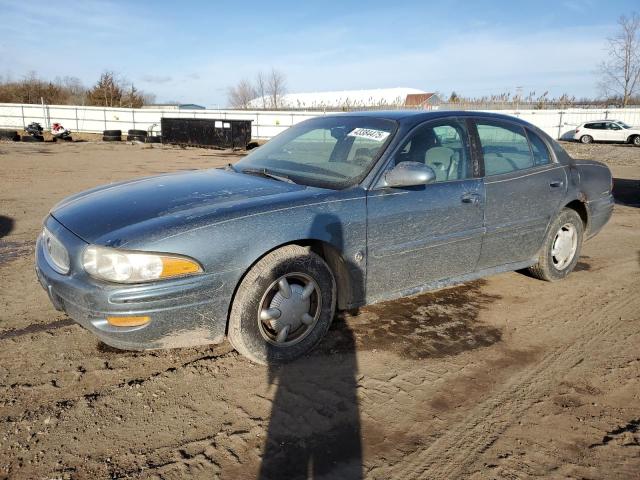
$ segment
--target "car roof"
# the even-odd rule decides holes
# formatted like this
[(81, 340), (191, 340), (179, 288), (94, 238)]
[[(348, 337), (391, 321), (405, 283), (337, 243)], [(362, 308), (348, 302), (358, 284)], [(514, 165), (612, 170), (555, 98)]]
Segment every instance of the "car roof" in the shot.
[(474, 118), (494, 118), (497, 120), (508, 120), (512, 122), (516, 122), (528, 126), (532, 125), (516, 117), (509, 115), (480, 111), (467, 111), (445, 110), (432, 111), (414, 110), (383, 110), (381, 111), (356, 111), (338, 115), (356, 116), (392, 120), (397, 121), (402, 124), (417, 124), (429, 120), (454, 116)]
[(595, 120), (590, 120), (582, 123), (585, 124), (594, 123), (613, 122), (618, 122), (618, 120), (608, 119), (599, 119)]

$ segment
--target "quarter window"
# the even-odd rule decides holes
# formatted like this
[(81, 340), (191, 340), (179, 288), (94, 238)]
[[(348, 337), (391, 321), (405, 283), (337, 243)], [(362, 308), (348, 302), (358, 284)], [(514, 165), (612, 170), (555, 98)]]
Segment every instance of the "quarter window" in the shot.
[(528, 129), (527, 134), (530, 142), (534, 160), (534, 166), (545, 165), (551, 163), (551, 159), (549, 151), (546, 145), (542, 139), (536, 134), (529, 130)]
[(533, 156), (525, 132), (522, 127), (499, 122), (481, 121), (476, 124), (483, 154), (485, 170), (485, 175), (497, 175), (530, 168), (534, 166)]
[(465, 179), (472, 176), (471, 162), (469, 152), (467, 131), (464, 124), (456, 119), (428, 123), (420, 127), (405, 141), (396, 157), (396, 164), (405, 161), (410, 161), (423, 163), (432, 168), (436, 175), (436, 182), (440, 182)]

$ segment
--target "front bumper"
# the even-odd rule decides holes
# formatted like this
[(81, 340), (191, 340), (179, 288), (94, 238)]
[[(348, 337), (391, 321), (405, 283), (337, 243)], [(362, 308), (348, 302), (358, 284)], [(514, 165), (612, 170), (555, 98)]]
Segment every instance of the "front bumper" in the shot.
[[(79, 263), (82, 253), (87, 244), (51, 217), (46, 220), (46, 226), (68, 249), (71, 260), (71, 271), (66, 276), (56, 272), (46, 260), (41, 239), (36, 243), (36, 272), (39, 280), (56, 309), (64, 311), (75, 321), (93, 333), (105, 343), (117, 348), (134, 350), (183, 347), (221, 342), (224, 338), (230, 301), (238, 272), (206, 273), (195, 276), (146, 284), (128, 285), (116, 285), (96, 280), (86, 274)], [(112, 316), (149, 316), (152, 320), (145, 325), (133, 327), (116, 327), (108, 323), (106, 319)]]

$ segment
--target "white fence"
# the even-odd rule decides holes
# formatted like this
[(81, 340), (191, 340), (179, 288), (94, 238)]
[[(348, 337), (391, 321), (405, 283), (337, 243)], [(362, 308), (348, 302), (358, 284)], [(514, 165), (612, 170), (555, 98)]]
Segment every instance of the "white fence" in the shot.
[[(149, 130), (152, 126), (154, 132), (159, 133), (161, 118), (165, 117), (178, 118), (202, 118), (228, 120), (252, 120), (252, 138), (269, 139), (289, 127), (305, 119), (337, 112), (265, 111), (222, 110), (193, 110), (110, 108), (78, 106), (65, 106), (22, 104), (0, 104), (0, 128), (22, 129), (31, 122), (39, 122), (46, 128), (57, 121), (73, 131), (96, 133), (111, 129), (125, 132), (130, 129)], [(567, 137), (578, 124), (588, 121), (609, 118), (623, 121), (631, 125), (640, 125), (640, 108), (630, 109), (577, 109), (555, 110), (501, 110), (495, 112), (516, 116), (536, 125), (554, 138)]]

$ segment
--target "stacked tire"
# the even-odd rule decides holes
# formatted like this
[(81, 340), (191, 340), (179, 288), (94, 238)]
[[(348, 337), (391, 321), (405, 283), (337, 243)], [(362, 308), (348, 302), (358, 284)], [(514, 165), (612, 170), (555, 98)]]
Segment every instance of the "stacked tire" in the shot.
[(120, 130), (104, 130), (103, 133), (103, 141), (110, 142), (118, 141), (116, 142), (118, 142), (122, 140), (122, 131)]
[(21, 137), (20, 136), (16, 130), (0, 130), (0, 140), (19, 141)]
[(44, 142), (44, 136), (40, 135), (23, 135), (21, 138), (22, 142)]
[(147, 139), (147, 131), (143, 130), (131, 129), (132, 130), (128, 130), (127, 141), (129, 141), (140, 142), (145, 143)]
[(146, 138), (146, 143), (161, 143), (162, 141), (161, 136), (159, 135), (148, 135)]

